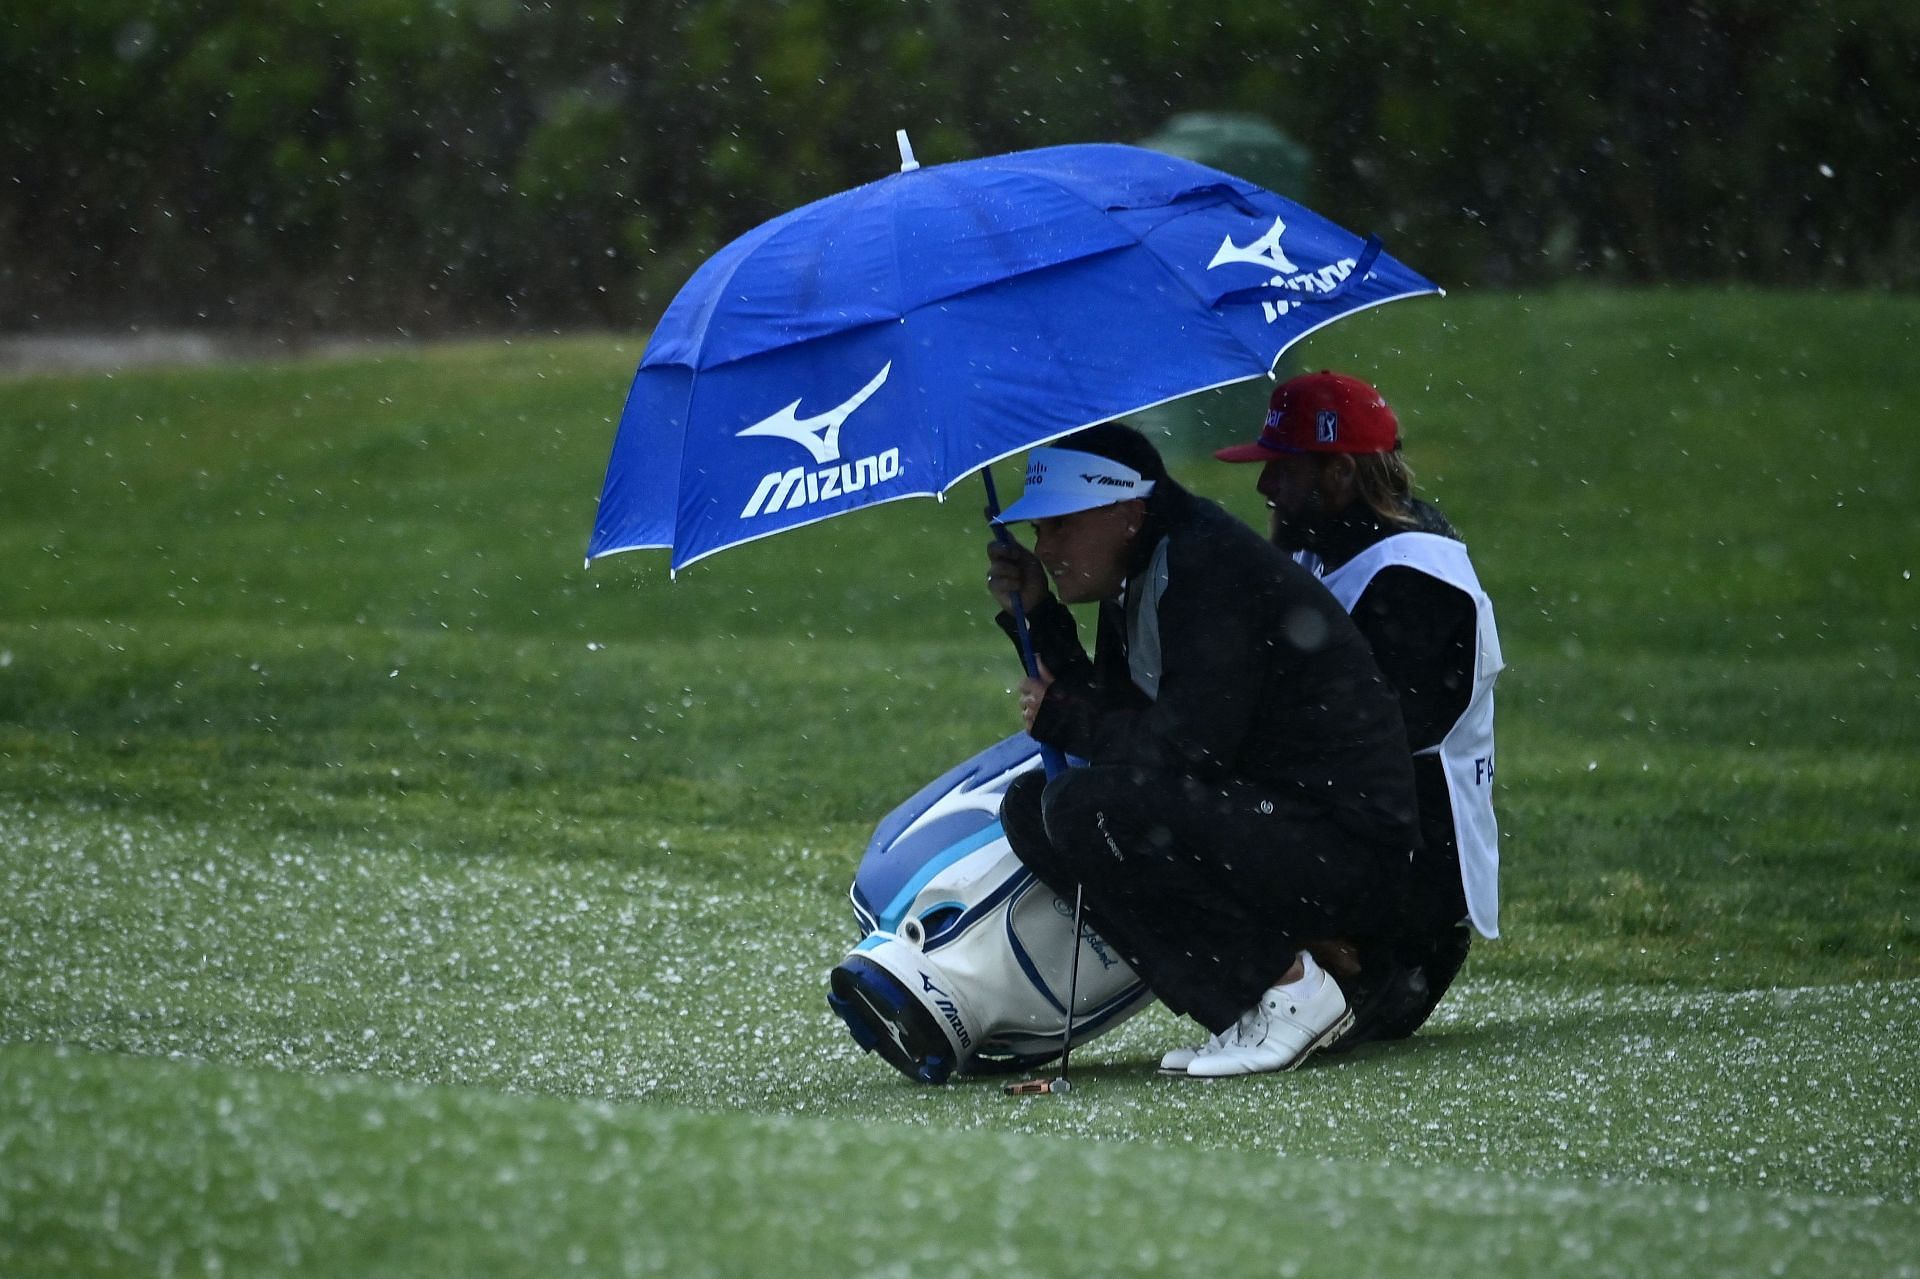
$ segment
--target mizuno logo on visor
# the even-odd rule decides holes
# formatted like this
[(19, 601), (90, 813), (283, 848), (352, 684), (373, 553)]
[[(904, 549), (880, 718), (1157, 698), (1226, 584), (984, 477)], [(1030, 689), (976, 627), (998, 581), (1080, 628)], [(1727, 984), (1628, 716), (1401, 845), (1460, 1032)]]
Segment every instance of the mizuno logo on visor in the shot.
[(1104, 456), (1058, 447), (1040, 447), (1030, 451), (1025, 490), (1020, 499), (1000, 515), (1004, 522), (1046, 518), (1150, 496), (1155, 482), (1144, 477), (1139, 471)]
[(1073, 450), (1044, 447), (1031, 451), (1025, 484), (1029, 491), (1093, 492), (1106, 489), (1120, 489), (1144, 497), (1152, 491), (1153, 483), (1131, 468), (1106, 458)]

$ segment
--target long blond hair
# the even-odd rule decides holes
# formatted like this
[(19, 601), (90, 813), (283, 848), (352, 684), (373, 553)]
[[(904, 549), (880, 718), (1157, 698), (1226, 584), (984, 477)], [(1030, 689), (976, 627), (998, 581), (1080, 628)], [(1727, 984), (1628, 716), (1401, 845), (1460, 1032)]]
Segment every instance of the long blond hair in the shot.
[(1350, 455), (1355, 465), (1355, 493), (1383, 521), (1402, 527), (1412, 527), (1419, 522), (1413, 508), (1414, 473), (1397, 448), (1390, 451)]

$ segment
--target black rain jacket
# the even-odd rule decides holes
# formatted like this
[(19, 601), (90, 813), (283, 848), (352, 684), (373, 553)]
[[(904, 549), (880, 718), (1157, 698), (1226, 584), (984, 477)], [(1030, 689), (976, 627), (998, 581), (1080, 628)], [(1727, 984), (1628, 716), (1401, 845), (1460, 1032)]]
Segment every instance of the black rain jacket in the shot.
[[(1200, 779), (1237, 779), (1320, 809), (1354, 835), (1401, 850), (1420, 843), (1412, 771), (1399, 705), (1352, 620), (1314, 575), (1219, 506), (1164, 481), (1148, 500), (1148, 517), (1136, 537), (1123, 596), (1100, 603), (1095, 655), (1085, 654), (1071, 610), (1051, 597), (1028, 618), (1036, 651), (1055, 677), (1032, 726), (1035, 739), (1094, 763), (1125, 765)], [(1163, 538), (1167, 546), (1165, 583), (1155, 610), (1160, 651), (1158, 697), (1149, 698), (1135, 682), (1129, 668), (1126, 594), (1154, 591), (1153, 560)]]

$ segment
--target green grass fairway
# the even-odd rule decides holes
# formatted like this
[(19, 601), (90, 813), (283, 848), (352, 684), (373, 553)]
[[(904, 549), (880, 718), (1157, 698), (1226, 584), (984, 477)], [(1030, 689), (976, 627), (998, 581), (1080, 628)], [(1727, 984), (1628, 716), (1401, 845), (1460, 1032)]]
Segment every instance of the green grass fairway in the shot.
[[(1399, 408), (1420, 482), (1464, 528), (1497, 607), (1510, 668), (1499, 686), (1505, 937), (1478, 945), (1458, 988), (1416, 1039), (1280, 1077), (1202, 1085), (1156, 1077), (1152, 1061), (1194, 1031), (1157, 1009), (1077, 1053), (1072, 1096), (1011, 1101), (991, 1081), (921, 1089), (859, 1052), (824, 1006), (824, 976), (854, 936), (844, 890), (875, 821), (929, 778), (1014, 728), (1014, 660), (987, 616), (977, 489), (858, 514), (716, 556), (670, 582), (661, 555), (580, 564), (608, 445), (640, 343), (605, 339), (487, 342), (354, 360), (0, 381), (0, 1275), (1169, 1275), (1920, 1275), (1920, 775), (1919, 300), (1861, 295), (1571, 291), (1408, 302), (1316, 335), (1295, 361), (1373, 376)], [(1213, 465), (1195, 438), (1169, 443), (1182, 478), (1258, 520), (1249, 469)]]

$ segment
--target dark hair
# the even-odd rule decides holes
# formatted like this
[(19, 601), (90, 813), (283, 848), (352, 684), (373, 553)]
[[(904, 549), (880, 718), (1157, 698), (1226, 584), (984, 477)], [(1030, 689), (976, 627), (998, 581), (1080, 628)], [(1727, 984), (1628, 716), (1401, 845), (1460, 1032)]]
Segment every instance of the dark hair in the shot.
[(1129, 467), (1158, 486), (1171, 482), (1163, 460), (1155, 446), (1141, 432), (1124, 422), (1113, 421), (1086, 428), (1054, 442), (1054, 447), (1074, 450), (1105, 458)]

